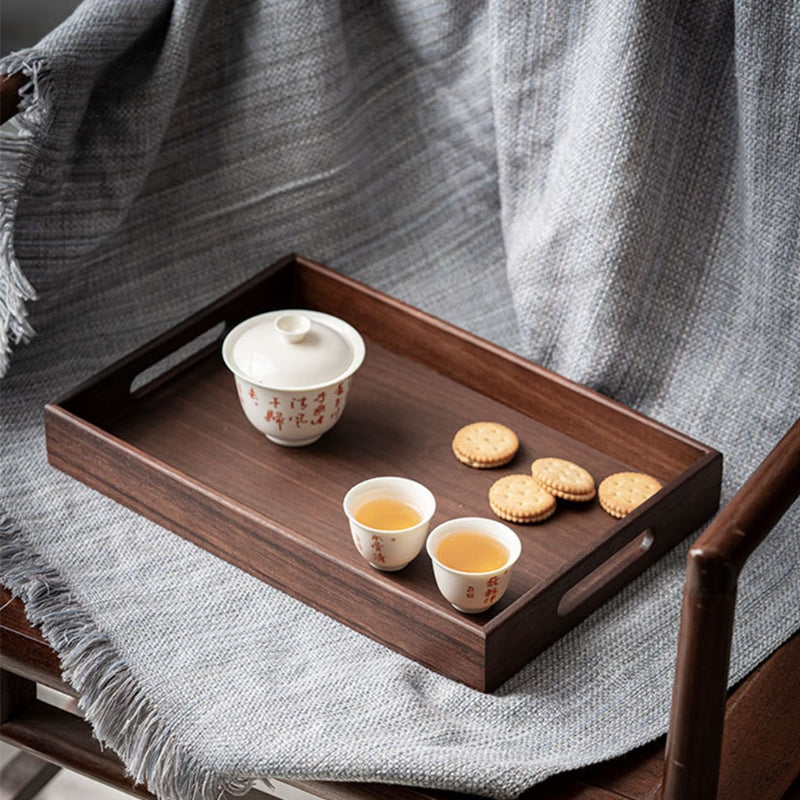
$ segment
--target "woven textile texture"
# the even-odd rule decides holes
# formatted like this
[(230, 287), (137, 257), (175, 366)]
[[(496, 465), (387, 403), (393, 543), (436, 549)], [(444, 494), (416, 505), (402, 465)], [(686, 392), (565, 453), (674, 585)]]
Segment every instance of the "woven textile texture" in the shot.
[[(615, 756), (664, 733), (667, 724), (686, 546), (674, 551), (493, 693), (484, 695), (430, 672), (233, 568), (48, 466), (41, 407), (290, 251), (300, 252), (580, 381), (724, 452), (724, 501), (730, 497), (800, 413), (800, 9), (793, 3), (588, 0), (574, 3), (267, 0), (86, 0), (72, 17), (32, 49), (6, 57), (0, 70), (29, 75), (16, 130), (2, 133), (0, 324), (2, 335), (2, 581), (21, 597), (58, 652), (99, 738), (119, 754), (134, 776), (165, 798), (216, 798), (220, 789), (243, 789), (257, 776), (401, 782), (508, 798), (554, 773)], [(741, 579), (730, 680), (739, 680), (800, 626), (800, 516), (795, 508), (753, 556)]]

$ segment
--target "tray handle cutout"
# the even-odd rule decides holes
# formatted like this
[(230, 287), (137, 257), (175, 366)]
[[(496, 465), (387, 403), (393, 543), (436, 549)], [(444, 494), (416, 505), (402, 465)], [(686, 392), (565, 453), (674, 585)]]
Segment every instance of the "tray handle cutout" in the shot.
[(652, 528), (647, 528), (617, 550), (608, 558), (564, 593), (557, 606), (558, 616), (568, 616), (581, 606), (589, 602), (604, 589), (609, 589), (614, 580), (622, 577), (624, 572), (647, 553), (655, 540), (655, 534)]
[(209, 352), (220, 347), (223, 338), (229, 327), (225, 321), (221, 321), (196, 336), (146, 367), (134, 375), (129, 386), (129, 393), (134, 398), (144, 395), (175, 375), (185, 370), (204, 358)]

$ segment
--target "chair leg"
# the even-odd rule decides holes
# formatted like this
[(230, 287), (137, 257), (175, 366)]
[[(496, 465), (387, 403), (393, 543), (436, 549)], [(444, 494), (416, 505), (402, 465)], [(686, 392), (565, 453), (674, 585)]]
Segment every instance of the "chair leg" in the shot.
[[(30, 753), (20, 751), (0, 772), (0, 800), (30, 800), (60, 771), (59, 767)], [(36, 683), (6, 670), (0, 670), (0, 722), (6, 722), (18, 716), (36, 700)]]
[(60, 770), (58, 766), (42, 759), (30, 753), (20, 752), (0, 771), (0, 800), (32, 800)]
[(25, 710), (36, 698), (36, 682), (0, 668), (0, 723), (11, 720)]

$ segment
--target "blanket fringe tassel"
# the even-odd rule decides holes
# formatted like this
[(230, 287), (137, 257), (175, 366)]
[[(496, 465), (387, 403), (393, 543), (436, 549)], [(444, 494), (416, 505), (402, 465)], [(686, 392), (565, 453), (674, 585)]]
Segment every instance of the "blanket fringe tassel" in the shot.
[(36, 292), (23, 274), (16, 256), (14, 246), (14, 224), (20, 194), (34, 162), (34, 152), (38, 145), (39, 134), (45, 124), (48, 87), (45, 68), (42, 59), (28, 58), (23, 50), (0, 61), (0, 74), (10, 75), (21, 73), (29, 79), (21, 89), (18, 112), (0, 133), (2, 156), (0, 160), (0, 379), (4, 376), (8, 368), (13, 345), (27, 341), (35, 334), (27, 318), (26, 301), (36, 299)]
[(225, 780), (202, 764), (198, 755), (187, 753), (178, 745), (170, 728), (159, 716), (137, 686), (130, 671), (109, 639), (98, 630), (89, 616), (74, 600), (58, 574), (29, 549), (23, 535), (7, 514), (0, 509), (0, 562), (2, 566), (2, 582), (13, 594), (24, 602), (29, 620), (40, 629), (47, 640), (59, 655), (64, 679), (80, 694), (79, 705), (101, 746), (108, 746), (118, 754), (135, 783), (145, 786), (163, 800), (218, 800), (227, 794), (242, 795), (251, 789), (256, 779)]

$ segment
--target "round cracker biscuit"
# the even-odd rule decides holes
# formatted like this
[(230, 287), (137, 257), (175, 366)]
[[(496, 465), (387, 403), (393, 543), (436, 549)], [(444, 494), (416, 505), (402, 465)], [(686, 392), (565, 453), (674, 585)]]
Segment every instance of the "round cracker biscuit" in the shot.
[(511, 522), (524, 523), (540, 522), (552, 516), (556, 509), (556, 498), (540, 486), (530, 475), (516, 474), (504, 476), (493, 483), (489, 491), (489, 504), (492, 511), (500, 518)]
[(598, 488), (598, 499), (601, 506), (605, 511), (616, 518), (622, 518), (662, 488), (662, 484), (651, 476), (644, 473), (632, 472), (620, 472), (608, 476), (600, 484)]
[(584, 502), (592, 499), (596, 493), (595, 483), (591, 474), (584, 468), (568, 460), (552, 457), (536, 459), (531, 466), (532, 477), (547, 491), (556, 496), (569, 501)]
[(452, 442), (452, 449), (457, 459), (463, 463), (476, 468), (491, 468), (501, 466), (509, 462), (517, 452), (519, 445), (519, 440), (515, 432), (506, 426), (495, 422), (475, 422), (462, 427), (455, 435)]

